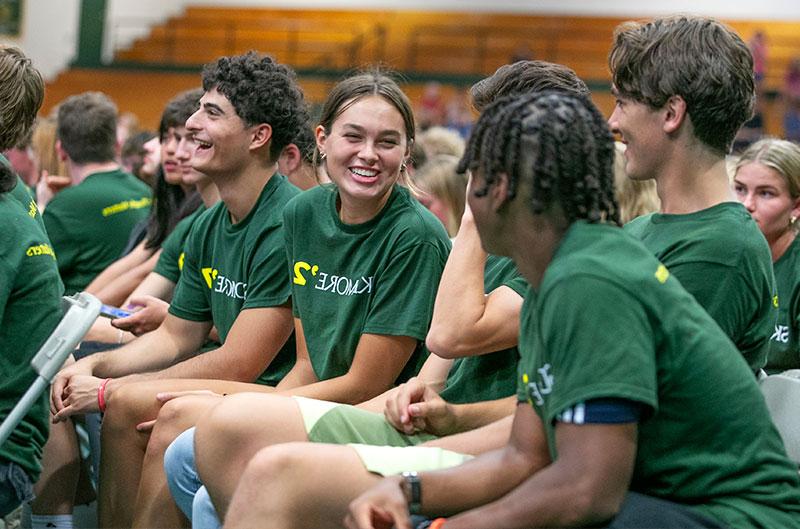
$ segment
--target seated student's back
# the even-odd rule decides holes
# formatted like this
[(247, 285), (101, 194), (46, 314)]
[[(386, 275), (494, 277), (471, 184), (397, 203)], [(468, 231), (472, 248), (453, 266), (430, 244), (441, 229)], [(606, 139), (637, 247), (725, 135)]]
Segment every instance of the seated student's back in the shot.
[(86, 93), (68, 98), (59, 108), (58, 121), (58, 135), (61, 151), (67, 160), (74, 185), (58, 193), (47, 206), (43, 218), (57, 256), (60, 273), (68, 293), (81, 290), (99, 273), (120, 255), (134, 226), (148, 215), (152, 193), (147, 185), (133, 176), (122, 171), (114, 160), (115, 150), (116, 108), (106, 96), (98, 93)]

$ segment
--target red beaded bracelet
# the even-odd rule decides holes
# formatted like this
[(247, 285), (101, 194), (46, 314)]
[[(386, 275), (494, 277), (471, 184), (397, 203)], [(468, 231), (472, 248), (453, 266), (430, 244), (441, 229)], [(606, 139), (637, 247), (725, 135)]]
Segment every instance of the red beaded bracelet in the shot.
[(106, 407), (105, 390), (106, 386), (111, 379), (112, 378), (108, 378), (103, 381), (99, 387), (97, 397), (99, 411), (104, 414)]
[(429, 529), (439, 529), (443, 526), (446, 521), (446, 518), (437, 518), (429, 525)]

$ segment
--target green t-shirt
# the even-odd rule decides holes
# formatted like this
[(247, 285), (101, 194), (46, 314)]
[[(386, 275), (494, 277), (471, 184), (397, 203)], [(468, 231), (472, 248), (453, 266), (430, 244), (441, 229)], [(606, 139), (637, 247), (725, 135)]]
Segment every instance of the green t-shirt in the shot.
[(195, 221), (206, 209), (204, 205), (200, 205), (195, 211), (180, 221), (162, 243), (161, 248), (162, 252), (153, 271), (177, 285), (183, 266), (184, 254), (184, 248), (185, 242), (192, 226)]
[[(31, 191), (22, 179), (17, 174), (17, 185), (9, 192), (9, 196), (13, 197), (21, 203), (31, 217), (35, 219), (40, 225), (45, 232), (45, 228), (37, 205), (34, 197)], [(0, 163), (13, 170), (10, 163), (6, 157), (0, 153)]]
[[(213, 321), (223, 344), (241, 310), (282, 306), (290, 299), (290, 284), (286, 271), (282, 211), (287, 202), (299, 192), (283, 175), (275, 174), (268, 180), (251, 212), (236, 224), (231, 223), (230, 214), (224, 203), (220, 202), (200, 215), (194, 222), (186, 239), (183, 266), (170, 307), (169, 312), (183, 319), (194, 321)], [(275, 386), (295, 363), (295, 341), (290, 338), (255, 382)]]
[(796, 237), (788, 249), (774, 264), (774, 270), (777, 286), (779, 299), (778, 318), (774, 331), (771, 337), (771, 344), (766, 369), (770, 374), (790, 369), (800, 368), (800, 345), (797, 340), (800, 332), (800, 237)]
[(751, 370), (728, 338), (668, 270), (645, 249), (614, 226), (578, 223), (569, 228), (546, 271), (537, 294), (529, 290), (521, 315), (519, 399), (531, 403), (544, 425), (552, 458), (558, 458), (555, 442), (556, 416), (567, 408), (595, 398), (619, 398), (642, 403), (645, 411), (638, 425), (637, 452), (630, 490), (693, 507), (731, 527), (800, 528), (800, 480), (795, 466), (789, 461)]
[[(449, 372), (444, 389), (441, 393), (441, 397), (450, 403), (467, 403), (492, 400), (510, 396), (514, 394), (516, 383), (517, 363), (519, 356), (517, 348), (514, 347), (482, 355), (460, 358), (455, 361)], [(507, 258), (489, 255), (484, 269), (484, 289), (487, 294), (501, 286), (507, 286), (524, 298), (528, 285), (517, 270), (513, 262)]]
[(83, 290), (96, 276), (119, 257), (135, 225), (148, 216), (151, 203), (151, 190), (145, 183), (133, 176), (120, 170), (90, 174), (78, 185), (66, 188), (54, 196), (43, 213), (43, 219), (57, 257), (60, 274), (68, 294)]
[[(36, 374), (30, 366), (30, 361), (58, 323), (62, 315), (60, 300), (63, 288), (58, 272), (55, 256), (48, 239), (41, 227), (18, 201), (8, 193), (0, 195), (0, 250), (0, 421), (4, 420), (36, 378)], [(12, 461), (21, 467), (36, 481), (41, 470), (40, 461), (44, 444), (48, 436), (49, 420), (48, 395), (46, 391), (38, 398), (8, 439), (0, 448), (0, 460)]]
[(450, 242), (440, 222), (401, 186), (395, 186), (386, 204), (376, 217), (363, 224), (352, 225), (341, 223), (336, 206), (338, 195), (335, 187), (326, 185), (307, 190), (289, 203), (284, 212), (286, 247), (292, 280), (293, 311), (302, 323), (310, 359), (319, 381), (333, 378), (348, 373), (361, 334), (373, 334), (415, 337), (419, 343), (397, 381), (403, 381), (417, 372), (427, 356), (424, 342), (431, 320), (436, 291), (450, 247)]
[(680, 215), (654, 213), (633, 220), (625, 226), (627, 232), (637, 238), (657, 257), (706, 310), (736, 345), (754, 371), (764, 367), (777, 314), (776, 290), (769, 247), (755, 222), (741, 203), (725, 202), (701, 211)]

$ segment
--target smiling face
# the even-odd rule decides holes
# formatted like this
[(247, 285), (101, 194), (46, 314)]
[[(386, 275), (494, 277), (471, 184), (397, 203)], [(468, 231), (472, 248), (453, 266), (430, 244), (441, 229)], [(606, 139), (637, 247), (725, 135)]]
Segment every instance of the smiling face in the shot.
[(659, 171), (659, 162), (662, 158), (661, 153), (661, 140), (664, 135), (660, 120), (660, 111), (652, 109), (647, 105), (616, 94), (616, 101), (613, 114), (607, 119), (612, 132), (619, 135), (621, 142), (626, 145), (625, 153), (626, 171), (629, 178), (636, 180), (644, 180), (658, 177)]
[(164, 171), (165, 180), (170, 184), (177, 185), (183, 184), (184, 175), (191, 171), (191, 167), (181, 161), (177, 155), (180, 143), (187, 137), (188, 133), (185, 127), (169, 127), (161, 143), (161, 161)]
[(193, 160), (197, 145), (192, 135), (186, 132), (181, 138), (177, 146), (176, 153), (176, 159), (178, 160), (183, 186), (195, 186), (204, 182), (207, 180), (207, 176), (193, 168)]
[(238, 115), (230, 100), (215, 89), (206, 92), (200, 100), (200, 108), (186, 121), (186, 129), (192, 134), (197, 145), (192, 164), (195, 169), (211, 176), (229, 173), (235, 173), (244, 166), (249, 158), (249, 147), (251, 138), (250, 129)]
[(161, 161), (161, 146), (159, 137), (155, 136), (143, 144), (143, 149), (144, 153), (143, 158), (143, 163), (140, 172), (144, 175), (150, 177), (154, 176)]
[(770, 245), (784, 235), (791, 232), (791, 217), (800, 215), (800, 198), (793, 199), (790, 195), (787, 183), (783, 176), (777, 171), (758, 162), (749, 162), (739, 168), (734, 179), (734, 188), (737, 198), (747, 209), (758, 225)]
[(387, 200), (393, 186), (399, 178), (402, 162), (408, 154), (408, 145), (403, 118), (398, 110), (381, 96), (369, 96), (345, 104), (346, 109), (335, 119), (328, 134), (321, 125), (317, 130), (317, 139), (320, 152), (326, 155), (325, 163), (328, 175), (338, 188), (343, 210), (342, 218), (348, 216), (345, 210), (355, 205), (365, 210), (377, 213)]

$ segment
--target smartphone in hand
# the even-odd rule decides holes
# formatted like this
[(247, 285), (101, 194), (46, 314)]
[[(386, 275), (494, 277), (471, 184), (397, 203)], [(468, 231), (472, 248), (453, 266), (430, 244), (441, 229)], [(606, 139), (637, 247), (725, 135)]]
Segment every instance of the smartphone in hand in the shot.
[(111, 319), (122, 318), (129, 316), (133, 313), (127, 310), (103, 304), (101, 306), (100, 315)]

